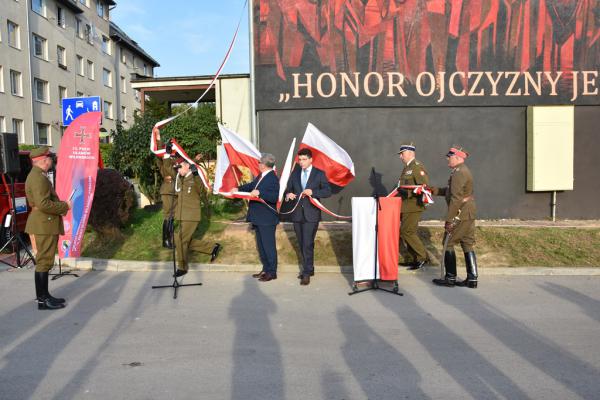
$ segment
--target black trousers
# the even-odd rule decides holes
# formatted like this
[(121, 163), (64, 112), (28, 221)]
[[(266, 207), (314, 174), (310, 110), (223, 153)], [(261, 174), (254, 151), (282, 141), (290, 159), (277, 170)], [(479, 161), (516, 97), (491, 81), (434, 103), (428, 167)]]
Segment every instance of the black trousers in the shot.
[(255, 230), (257, 247), (261, 262), (263, 265), (263, 271), (275, 275), (277, 271), (277, 254), (275, 232), (276, 234), (276, 225), (253, 225), (253, 229)]
[(300, 251), (302, 255), (302, 275), (314, 274), (314, 241), (318, 228), (319, 222), (294, 222), (294, 228), (299, 245)]

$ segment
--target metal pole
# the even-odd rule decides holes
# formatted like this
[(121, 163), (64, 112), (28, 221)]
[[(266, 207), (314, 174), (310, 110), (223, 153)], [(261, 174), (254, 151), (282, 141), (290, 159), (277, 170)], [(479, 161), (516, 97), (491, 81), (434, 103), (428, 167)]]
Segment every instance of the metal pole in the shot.
[(254, 0), (249, 0), (248, 4), (249, 16), (248, 22), (249, 26), (249, 52), (250, 90), (250, 110), (251, 116), (250, 120), (251, 126), (251, 142), (259, 149), (259, 140), (257, 128), (255, 98), (255, 82), (254, 59), (254, 27), (253, 22)]
[(552, 200), (551, 207), (552, 205), (551, 213), (552, 221), (555, 222), (556, 220), (556, 213), (557, 197), (557, 193), (558, 192), (554, 191), (552, 193)]

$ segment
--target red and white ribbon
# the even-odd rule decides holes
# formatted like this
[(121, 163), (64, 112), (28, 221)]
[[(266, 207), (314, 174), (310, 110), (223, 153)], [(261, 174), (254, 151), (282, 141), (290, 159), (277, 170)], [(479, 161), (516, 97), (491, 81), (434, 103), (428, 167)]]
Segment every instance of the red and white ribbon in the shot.
[(416, 195), (421, 195), (422, 203), (428, 205), (434, 203), (431, 192), (426, 185), (401, 185), (388, 194), (386, 197), (395, 197), (398, 193), (398, 189), (404, 189), (411, 190)]

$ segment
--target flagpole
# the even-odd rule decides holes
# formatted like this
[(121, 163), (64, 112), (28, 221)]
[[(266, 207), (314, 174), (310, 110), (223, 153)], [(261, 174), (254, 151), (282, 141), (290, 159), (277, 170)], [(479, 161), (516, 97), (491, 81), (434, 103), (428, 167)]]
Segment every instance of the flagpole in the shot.
[(249, 0), (248, 9), (249, 21), (248, 19), (249, 29), (249, 64), (250, 77), (249, 81), (250, 89), (250, 124), (251, 134), (250, 138), (253, 144), (259, 149), (259, 139), (257, 129), (255, 95), (255, 75), (254, 64), (255, 60), (254, 47), (254, 27), (253, 23), (254, 17), (253, 15), (254, 11), (254, 0)]

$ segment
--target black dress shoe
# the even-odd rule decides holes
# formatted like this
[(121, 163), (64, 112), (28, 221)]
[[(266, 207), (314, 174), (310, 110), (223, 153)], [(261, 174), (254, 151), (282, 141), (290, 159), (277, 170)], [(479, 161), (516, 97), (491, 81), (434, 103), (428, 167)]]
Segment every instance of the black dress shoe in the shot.
[(477, 288), (477, 280), (472, 280), (466, 279), (463, 281), (458, 281), (456, 282), (456, 286), (462, 287), (466, 287), (474, 289)]
[(49, 294), (48, 293), (47, 298), (52, 302), (58, 304), (62, 304), (66, 302), (64, 298), (56, 298)]
[(433, 279), (432, 282), (436, 285), (440, 286), (453, 287), (456, 285), (456, 278), (454, 277), (449, 277), (447, 276), (443, 279)]
[(399, 263), (399, 265), (409, 267), (414, 265), (416, 263), (413, 261), (409, 262), (407, 261), (403, 261)]
[[(304, 275), (305, 274), (299, 273), (301, 274), (298, 274), (297, 278), (300, 279), (302, 279)], [(314, 274), (314, 271), (309, 274), (310, 276), (314, 276), (315, 272)]]
[(266, 282), (277, 279), (277, 275), (266, 272), (265, 271), (264, 275), (259, 278), (259, 281)]
[(253, 274), (252, 275), (253, 278), (261, 278), (265, 273), (266, 272), (262, 271), (261, 272)]
[(186, 270), (177, 269), (175, 273), (172, 275), (175, 277), (180, 277), (188, 273), (187, 272)]
[(215, 244), (211, 252), (211, 255), (210, 262), (212, 262), (217, 258), (222, 247), (220, 243), (215, 243)]
[(414, 263), (412, 263), (408, 269), (409, 270), (418, 270), (424, 267), (426, 263), (426, 260), (422, 260), (424, 261), (418, 261)]
[(41, 310), (51, 310), (64, 308), (66, 305), (63, 303), (56, 303), (52, 302), (49, 298), (39, 298), (37, 299), (38, 309)]
[(308, 275), (303, 275), (300, 282), (300, 285), (309, 285), (310, 283), (310, 276)]

